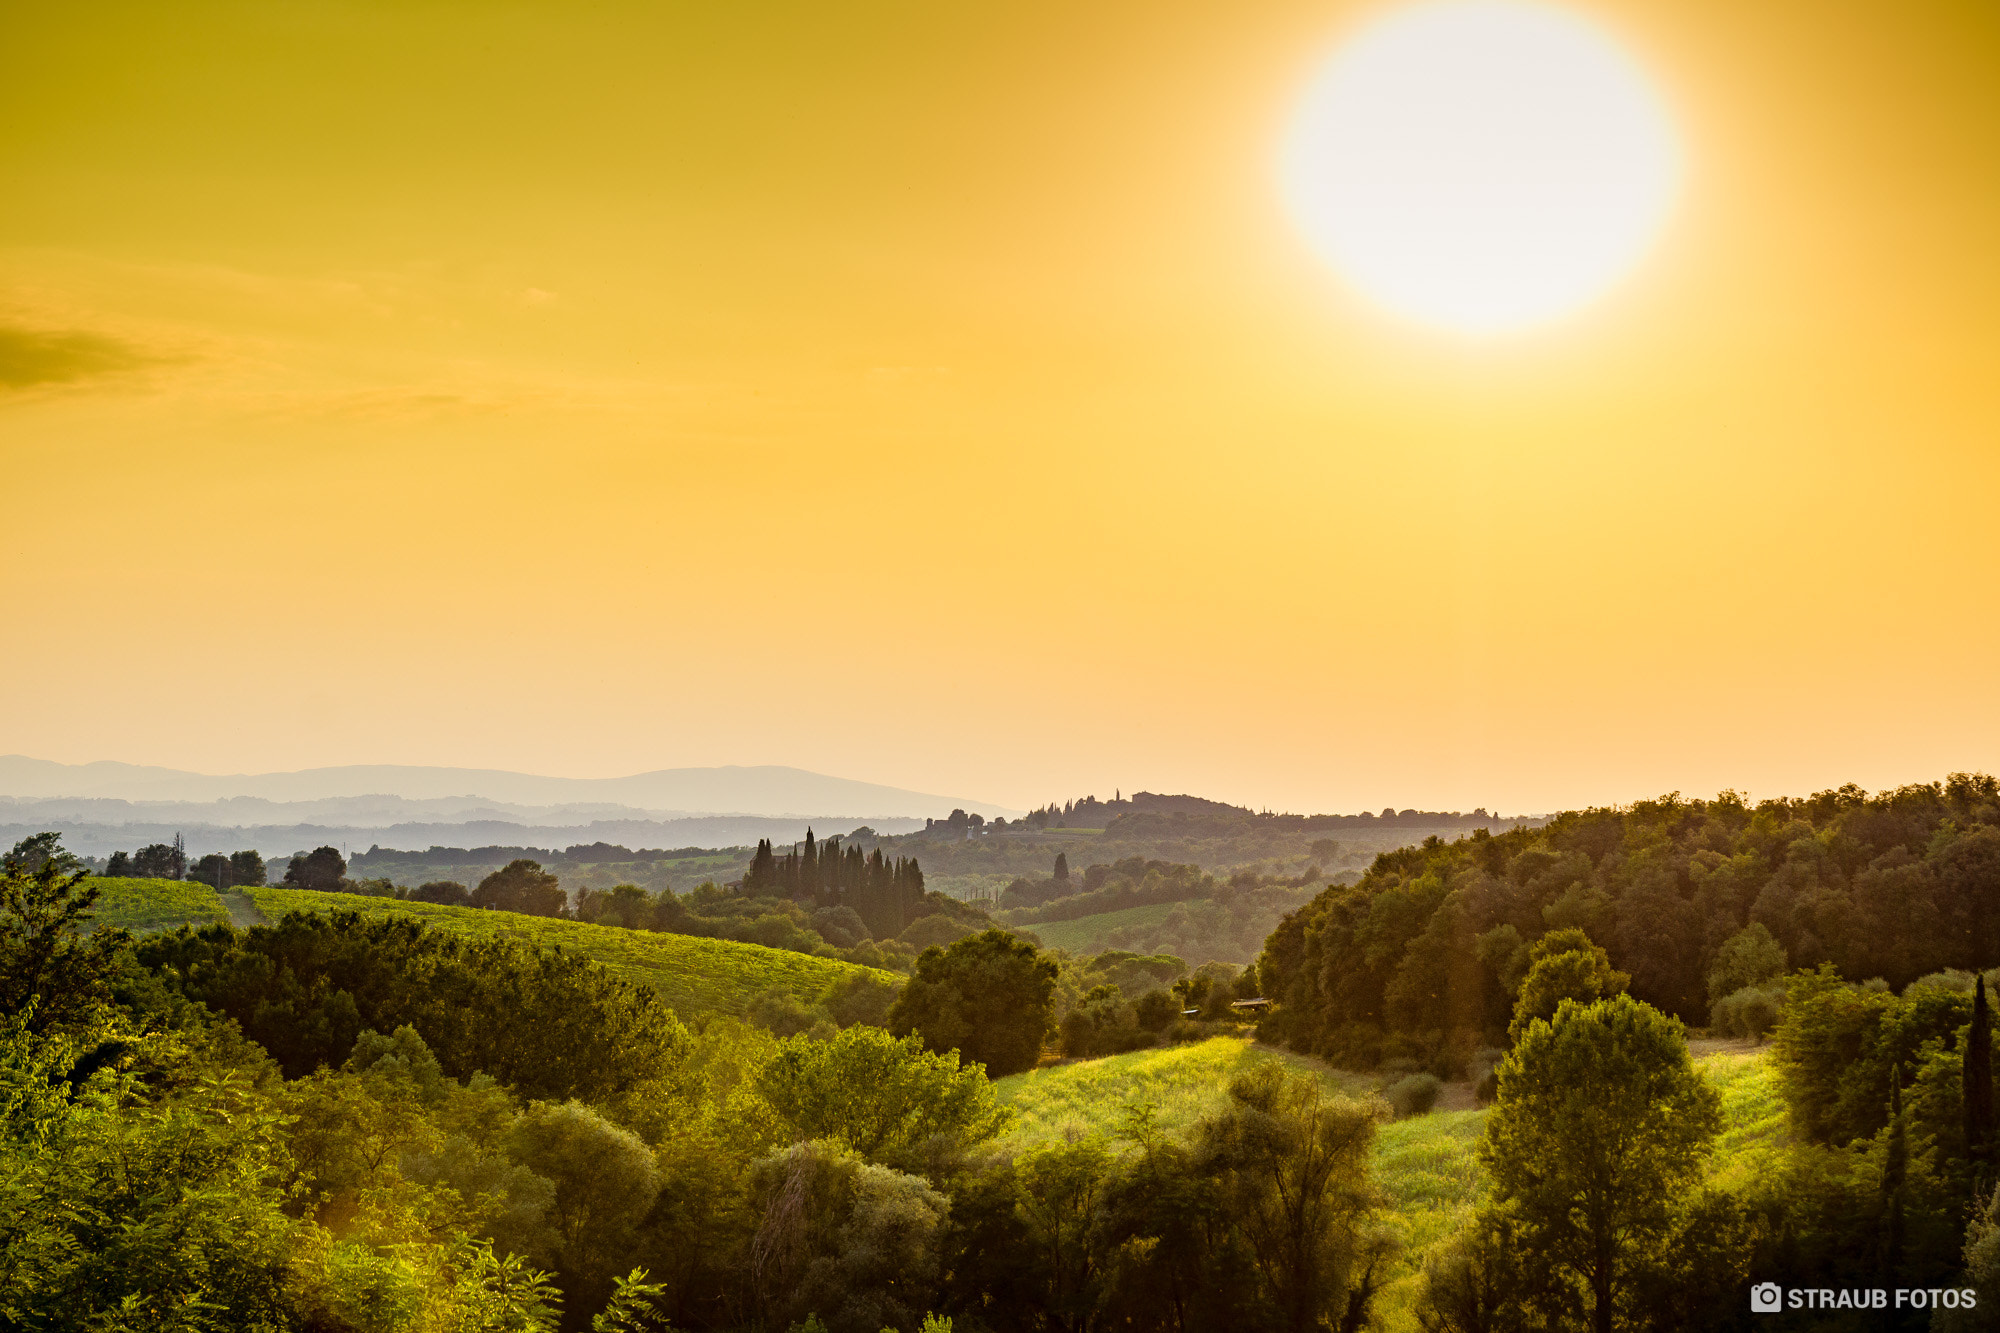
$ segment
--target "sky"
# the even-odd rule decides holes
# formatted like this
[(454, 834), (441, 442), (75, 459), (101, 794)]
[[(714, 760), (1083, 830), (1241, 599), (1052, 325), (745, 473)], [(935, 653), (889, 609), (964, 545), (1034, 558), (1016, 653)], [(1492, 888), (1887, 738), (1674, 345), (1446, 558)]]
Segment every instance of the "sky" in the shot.
[(1288, 115), (1316, 71), (1381, 3), (677, 3), (289, 0), (104, 3), (0, 6), (0, 593), (15, 629), (0, 668), (0, 751), (236, 773), (355, 763), (445, 764), (594, 777), (701, 764), (780, 764), (1021, 807), (1111, 790), (1189, 791), (1269, 809), (1443, 808), (1535, 811), (1734, 788), (1758, 797), (2000, 768), (2000, 247), (2000, 10), (1989, 3), (1623, 0), (1577, 5), (1648, 72), (1682, 139), (1685, 182), (1659, 243), (1610, 294), (1567, 319), (1518, 336), (1472, 340), (1399, 321), (1330, 272), (1283, 210), (1275, 163)]

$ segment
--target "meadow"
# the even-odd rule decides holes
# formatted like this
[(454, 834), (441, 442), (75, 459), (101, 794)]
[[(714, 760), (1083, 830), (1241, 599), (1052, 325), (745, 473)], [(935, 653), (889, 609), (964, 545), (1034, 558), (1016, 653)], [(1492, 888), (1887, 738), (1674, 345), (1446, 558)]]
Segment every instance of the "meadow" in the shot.
[(683, 1017), (710, 1011), (741, 1014), (756, 995), (777, 991), (810, 1004), (836, 979), (854, 972), (870, 972), (900, 985), (903, 977), (841, 961), (732, 941), (644, 931), (511, 913), (279, 887), (260, 887), (244, 890), (257, 909), (274, 921), (288, 912), (354, 911), (364, 915), (405, 915), (447, 932), (475, 939), (506, 937), (537, 946), (573, 949), (634, 983), (651, 986)]
[(93, 912), (92, 928), (118, 927), (137, 934), (174, 929), (182, 925), (228, 924), (230, 916), (215, 890), (202, 882), (114, 877), (91, 879), (90, 884), (101, 891)]
[[(1214, 1037), (1203, 1042), (1050, 1066), (997, 1081), (998, 1096), (1018, 1117), (1000, 1145), (1016, 1151), (1081, 1135), (1115, 1136), (1128, 1107), (1151, 1104), (1159, 1128), (1184, 1135), (1224, 1104), (1228, 1082), (1238, 1074), (1274, 1061), (1317, 1078), (1329, 1094), (1371, 1097), (1381, 1080), (1331, 1069), (1320, 1062), (1240, 1037)], [(1474, 1154), (1487, 1118), (1484, 1110), (1439, 1111), (1382, 1124), (1373, 1154), (1373, 1179), (1385, 1196), (1387, 1220), (1401, 1247), (1389, 1281), (1378, 1300), (1378, 1327), (1396, 1333), (1413, 1333), (1425, 1261), (1466, 1222), (1485, 1194), (1487, 1182)], [(1717, 1144), (1712, 1176), (1727, 1187), (1766, 1170), (1784, 1138), (1784, 1105), (1762, 1051), (1734, 1044), (1705, 1053), (1698, 1044), (1696, 1066), (1722, 1095), (1725, 1129)]]

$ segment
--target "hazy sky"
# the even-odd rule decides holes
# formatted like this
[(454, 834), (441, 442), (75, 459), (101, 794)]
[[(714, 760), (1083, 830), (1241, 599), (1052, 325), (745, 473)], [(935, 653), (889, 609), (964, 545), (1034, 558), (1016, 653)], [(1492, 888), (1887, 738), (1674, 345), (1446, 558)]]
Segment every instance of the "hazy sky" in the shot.
[(1273, 163), (1289, 109), (1343, 33), (1382, 7), (1319, 3), (424, 3), (29, 3), (0, 7), (0, 446), (8, 499), (0, 587), (14, 632), (0, 672), (0, 751), (239, 772), (358, 762), (437, 763), (595, 776), (682, 765), (773, 762), (1020, 806), (1114, 787), (1197, 792), (1277, 808), (1545, 808), (1733, 786), (1763, 795), (2000, 767), (2000, 6), (1930, 0), (1618, 0), (1585, 6), (1650, 70), (1684, 137), (1687, 185), (1661, 246), (1610, 298), (1549, 331), (1483, 344), (1417, 331), (1368, 307), (1317, 261), (1282, 212)]

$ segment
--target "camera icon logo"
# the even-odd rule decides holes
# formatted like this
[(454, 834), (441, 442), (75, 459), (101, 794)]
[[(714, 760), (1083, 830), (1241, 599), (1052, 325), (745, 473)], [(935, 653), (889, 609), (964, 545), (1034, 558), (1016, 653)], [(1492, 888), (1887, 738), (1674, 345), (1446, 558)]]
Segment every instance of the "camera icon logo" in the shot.
[(1750, 1290), (1750, 1307), (1753, 1312), (1777, 1312), (1781, 1310), (1783, 1293), (1777, 1284), (1768, 1282), (1755, 1285)]

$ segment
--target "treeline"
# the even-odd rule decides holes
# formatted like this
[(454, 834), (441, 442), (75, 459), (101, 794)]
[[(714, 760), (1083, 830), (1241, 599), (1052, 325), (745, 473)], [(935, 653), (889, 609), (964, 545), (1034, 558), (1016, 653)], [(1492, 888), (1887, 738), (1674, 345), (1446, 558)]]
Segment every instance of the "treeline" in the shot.
[(1578, 928), (1607, 949), (1613, 966), (1630, 974), (1632, 995), (1690, 1023), (1706, 1024), (1715, 1004), (1789, 969), (1832, 963), (1845, 977), (1879, 977), (1893, 990), (1939, 970), (2000, 962), (2000, 792), (1991, 776), (1958, 774), (1945, 781), (1870, 795), (1852, 785), (1806, 798), (1747, 803), (1731, 792), (1705, 802), (1672, 796), (1624, 808), (1565, 812), (1541, 827), (1425, 844), (1380, 855), (1357, 885), (1329, 888), (1277, 927), (1258, 966), (1279, 1007), (1269, 1033), (1350, 1067), (1403, 1057), (1462, 1071), (1473, 1050), (1497, 1044), (1534, 941), (1555, 928)]
[[(1390, 1243), (1366, 1169), (1378, 1112), (1270, 1068), (1233, 1086), (1223, 1107), (1183, 1137), (1160, 1132), (1142, 1110), (1127, 1119), (1123, 1152), (1099, 1137), (1019, 1151), (997, 1146), (1010, 1118), (986, 1077), (1032, 1066), (1053, 1031), (1058, 964), (999, 930), (929, 951), (881, 1021), (781, 1040), (721, 1016), (689, 1030), (648, 993), (571, 954), (457, 940), (411, 921), (295, 913), (272, 927), (187, 929), (136, 944), (116, 929), (86, 934), (95, 882), (47, 864), (0, 876), (0, 1302), (27, 1327), (340, 1330), (344, 1333), (627, 1333), (642, 1329), (1049, 1333), (1080, 1328), (1298, 1330), (1366, 1322)], [(1148, 977), (1158, 960), (1124, 960), (1112, 966)], [(855, 1007), (838, 985), (823, 1000), (830, 1011)]]
[(860, 846), (844, 846), (837, 837), (820, 846), (809, 827), (803, 843), (779, 857), (770, 841), (761, 839), (741, 883), (741, 894), (750, 897), (778, 897), (807, 902), (826, 909), (849, 908), (875, 937), (886, 938), (897, 934), (925, 913), (926, 895), (923, 873), (914, 857), (887, 859), (879, 847), (865, 854)]
[(1138, 906), (1208, 899), (1218, 901), (1268, 888), (1299, 889), (1317, 882), (1319, 877), (1310, 871), (1294, 877), (1262, 876), (1245, 870), (1222, 880), (1197, 865), (1172, 863), (1138, 857), (1089, 866), (1079, 880), (1069, 874), (1066, 858), (1059, 856), (1056, 871), (1045, 880), (1018, 878), (1004, 890), (999, 901), (1007, 922), (1024, 925), (1070, 920)]
[[(397, 885), (387, 879), (353, 880), (337, 849), (326, 847), (292, 859), (284, 881), (301, 888), (584, 921), (629, 929), (733, 940), (905, 972), (923, 948), (956, 940), (991, 924), (985, 912), (923, 888), (922, 872), (913, 858), (885, 867), (879, 853), (863, 860), (853, 848), (842, 854), (810, 859), (820, 891), (810, 896), (726, 889), (709, 882), (684, 895), (630, 884), (567, 893), (556, 876), (531, 859), (520, 857), (468, 887), (457, 881), (431, 881), (414, 887)], [(858, 891), (847, 891), (841, 879), (858, 862)], [(792, 857), (794, 883), (808, 882), (795, 870), (801, 858)], [(783, 867), (786, 862), (767, 855), (765, 865)], [(874, 893), (871, 885), (886, 882), (886, 892)], [(850, 904), (857, 902), (869, 910), (868, 918)]]

